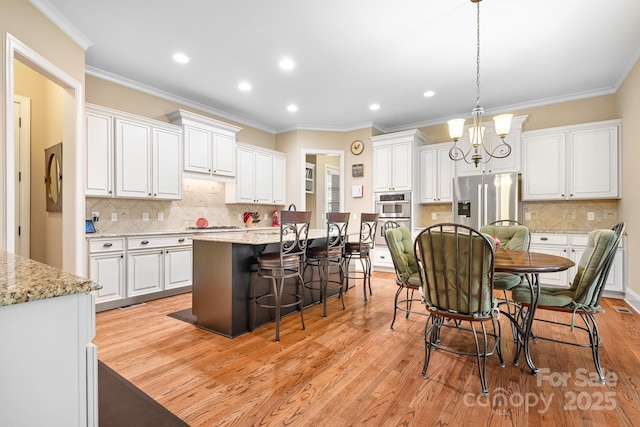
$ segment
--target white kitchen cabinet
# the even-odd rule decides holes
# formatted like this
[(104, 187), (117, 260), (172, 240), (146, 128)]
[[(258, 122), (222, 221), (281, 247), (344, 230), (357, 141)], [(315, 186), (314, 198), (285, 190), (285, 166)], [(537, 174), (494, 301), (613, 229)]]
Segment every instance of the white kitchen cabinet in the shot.
[(191, 242), (186, 235), (169, 235), (165, 236), (139, 236), (127, 238), (127, 297), (132, 297), (149, 294), (177, 287), (190, 286), (192, 282), (192, 251)]
[(171, 121), (183, 127), (184, 141), (184, 171), (199, 176), (226, 181), (236, 176), (236, 135), (242, 128), (183, 110), (178, 110), (167, 115)]
[(136, 198), (171, 199), (180, 199), (182, 186), (181, 161), (181, 135), (179, 131), (150, 126), (144, 123), (125, 119), (116, 118), (115, 146), (116, 150), (116, 196)]
[(524, 188), (523, 200), (565, 200), (618, 198), (620, 177), (619, 161), (620, 145), (620, 120), (607, 121), (526, 132), (523, 135), (524, 157), (525, 161), (523, 181)]
[[(458, 176), (466, 176), (482, 174), (488, 174), (520, 172), (522, 152), (521, 148), (522, 130), (522, 125), (527, 116), (521, 116), (513, 117), (510, 133), (505, 137), (506, 142), (511, 146), (511, 151), (510, 155), (504, 158), (488, 158), (488, 155), (480, 148), (480, 154), (482, 154), (484, 163), (479, 163), (477, 167), (473, 163), (469, 164), (463, 160), (456, 162), (456, 172)], [(493, 120), (483, 123), (485, 130), (485, 143), (492, 152), (497, 147), (503, 142), (495, 132)], [(466, 152), (470, 145), (468, 132), (466, 132), (458, 143)]]
[(225, 193), (226, 203), (232, 203), (266, 204), (270, 205), (284, 204), (285, 190), (285, 154), (245, 144), (238, 144), (237, 151), (238, 164), (237, 168), (239, 172), (234, 183), (227, 184)]
[(94, 292), (97, 303), (121, 299), (125, 297), (125, 279), (124, 238), (93, 238), (89, 243), (90, 275), (91, 280), (101, 285), (102, 289)]
[(455, 167), (453, 162), (449, 157), (449, 150), (453, 143), (444, 143), (424, 146), (418, 150), (419, 172), (419, 203), (440, 203), (452, 201), (452, 179), (455, 175)]
[(371, 137), (373, 148), (373, 192), (388, 191), (406, 191), (412, 189), (413, 170), (412, 166), (414, 148), (424, 144), (427, 140), (419, 130), (412, 130), (387, 134)]
[[(540, 284), (549, 285), (568, 287), (570, 286), (577, 271), (577, 266), (586, 246), (588, 239), (588, 233), (572, 234), (548, 233), (532, 233), (532, 237), (530, 250), (534, 252), (546, 253), (571, 259), (575, 263), (574, 267), (562, 272), (540, 274)], [(623, 298), (626, 287), (626, 253), (625, 249), (626, 245), (626, 236), (623, 236), (620, 245), (617, 250), (611, 270), (607, 279), (603, 296), (617, 298)]]
[(85, 192), (86, 196), (109, 197), (113, 196), (114, 144), (113, 132), (114, 128), (113, 120), (113, 116), (88, 106), (85, 112), (85, 129), (86, 151), (87, 178)]

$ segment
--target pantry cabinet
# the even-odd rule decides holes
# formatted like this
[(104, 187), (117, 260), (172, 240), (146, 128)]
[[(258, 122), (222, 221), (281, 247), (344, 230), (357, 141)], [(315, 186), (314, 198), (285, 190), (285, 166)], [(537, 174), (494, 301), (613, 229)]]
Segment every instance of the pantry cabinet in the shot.
[[(564, 287), (570, 286), (574, 277), (577, 272), (577, 267), (587, 244), (588, 238), (588, 233), (571, 234), (555, 233), (532, 233), (531, 240), (530, 250), (534, 252), (539, 252), (568, 258), (575, 262), (575, 266), (566, 271), (540, 274), (540, 282), (544, 285), (550, 285)], [(604, 289), (604, 296), (616, 298), (623, 298), (626, 288), (626, 236), (623, 236), (616, 252), (615, 258)]]
[(619, 198), (620, 165), (620, 120), (607, 121), (525, 132), (523, 136), (524, 157), (525, 163), (523, 181), (523, 200), (566, 200)]
[[(527, 117), (526, 115), (513, 117), (512, 121), (511, 130), (504, 140), (511, 146), (511, 153), (506, 158), (488, 158), (487, 154), (481, 151), (484, 163), (479, 163), (477, 167), (474, 163), (469, 164), (463, 160), (456, 162), (456, 172), (458, 176), (468, 176), (481, 174), (512, 173), (521, 171), (521, 162), (522, 152), (521, 148), (522, 130), (522, 126)], [(493, 121), (488, 121), (482, 124), (486, 127), (484, 135), (486, 146), (492, 151), (502, 143), (501, 140), (495, 132)], [(469, 136), (467, 131), (457, 144), (462, 147), (465, 152), (470, 149)]]
[(371, 137), (373, 148), (373, 192), (388, 191), (406, 191), (412, 189), (413, 170), (412, 165), (414, 148), (424, 144), (427, 140), (418, 129), (387, 134)]
[(86, 196), (180, 200), (182, 187), (182, 130), (177, 126), (111, 109), (87, 104), (86, 109), (87, 173)]
[(453, 144), (451, 143), (443, 143), (424, 146), (418, 150), (419, 172), (419, 203), (440, 203), (452, 201), (452, 179), (455, 175), (455, 168), (454, 164), (449, 157), (449, 150)]
[(236, 135), (242, 128), (200, 115), (182, 110), (178, 110), (167, 115), (173, 123), (182, 126), (184, 135), (184, 171), (200, 177), (204, 177), (226, 181), (236, 176)]
[(227, 184), (225, 193), (226, 203), (234, 203), (265, 204), (271, 205), (284, 204), (285, 190), (285, 154), (246, 144), (238, 144), (237, 155), (238, 161), (237, 168), (240, 172), (236, 178), (236, 182)]

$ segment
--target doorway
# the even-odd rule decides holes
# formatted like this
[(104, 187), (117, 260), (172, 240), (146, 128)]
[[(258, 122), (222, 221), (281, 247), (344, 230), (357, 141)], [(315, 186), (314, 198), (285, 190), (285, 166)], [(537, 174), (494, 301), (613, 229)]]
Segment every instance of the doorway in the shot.
[[(326, 213), (342, 211), (345, 209), (344, 188), (344, 152), (339, 150), (302, 149), (301, 175), (305, 183), (308, 184), (307, 173), (308, 165), (313, 165), (313, 171), (314, 181), (312, 187), (302, 186), (303, 193), (301, 197), (305, 204), (299, 209), (312, 211), (311, 228), (326, 228)], [(331, 183), (326, 183), (328, 178)]]
[(31, 100), (25, 96), (14, 95), (14, 127), (15, 161), (16, 174), (15, 178), (16, 210), (16, 230), (15, 253), (26, 258), (30, 258), (30, 221), (31, 215), (30, 210), (31, 205), (30, 201), (31, 171), (31, 138), (30, 134), (31, 126), (30, 120), (31, 116)]

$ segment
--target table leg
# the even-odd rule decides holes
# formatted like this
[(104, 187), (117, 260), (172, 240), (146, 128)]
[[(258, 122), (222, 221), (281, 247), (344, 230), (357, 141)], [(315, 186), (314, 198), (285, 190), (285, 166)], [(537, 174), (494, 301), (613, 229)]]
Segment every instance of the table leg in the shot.
[(530, 289), (531, 303), (522, 321), (523, 323), (523, 327), (517, 328), (519, 333), (523, 335), (519, 338), (517, 343), (514, 364), (517, 366), (521, 348), (524, 348), (525, 359), (534, 376), (540, 371), (534, 364), (531, 358), (530, 349), (530, 340), (533, 324), (535, 317), (535, 313), (538, 303), (540, 291), (538, 274), (525, 275)]

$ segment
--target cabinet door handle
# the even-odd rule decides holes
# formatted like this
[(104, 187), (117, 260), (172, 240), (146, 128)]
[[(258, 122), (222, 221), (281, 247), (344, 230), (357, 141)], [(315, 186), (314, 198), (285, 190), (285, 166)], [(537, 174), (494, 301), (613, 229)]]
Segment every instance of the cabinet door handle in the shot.
[(549, 240), (548, 239), (548, 237), (541, 237), (540, 240), (545, 241)]
[(146, 240), (142, 240), (144, 241), (141, 241), (142, 246), (143, 245), (147, 245), (149, 242)]
[(183, 238), (179, 238), (178, 241), (180, 243), (184, 242), (186, 240)]
[(114, 245), (111, 243), (105, 243), (104, 242), (103, 247), (110, 247)]

